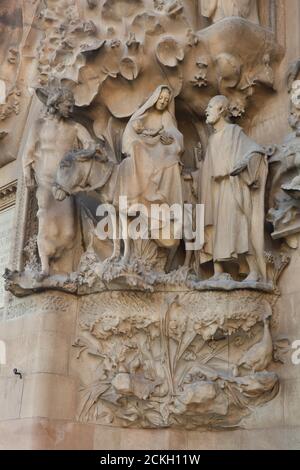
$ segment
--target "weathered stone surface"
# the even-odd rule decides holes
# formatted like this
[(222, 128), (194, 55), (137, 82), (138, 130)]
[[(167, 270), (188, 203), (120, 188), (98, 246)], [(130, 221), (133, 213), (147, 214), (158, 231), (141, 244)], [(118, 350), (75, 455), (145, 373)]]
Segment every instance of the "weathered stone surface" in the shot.
[[(0, 12), (0, 276), (5, 269), (5, 278), (0, 285), (0, 449), (300, 449), (300, 419), (298, 405), (300, 366), (292, 362), (294, 341), (299, 340), (300, 208), (299, 158), (300, 106), (300, 6), (298, 1), (226, 0), (28, 0), (1, 1)], [(158, 212), (151, 212), (153, 204), (164, 204)], [(112, 236), (105, 240), (102, 236), (108, 229)], [(183, 203), (190, 205), (182, 218)], [(127, 197), (127, 209), (119, 197)], [(163, 231), (170, 223), (171, 233)], [(1, 292), (3, 282), (8, 292)]]
[(0, 377), (0, 389), (1, 409), (0, 420), (16, 419), (20, 417), (20, 410), (22, 399), (23, 387), (24, 385), (22, 381), (19, 377), (14, 377)]
[(60, 375), (43, 373), (28, 375), (24, 377), (24, 390), (22, 400), (20, 418), (47, 417), (51, 419), (60, 419), (71, 420), (75, 418), (76, 400), (76, 382), (71, 378)]
[[(9, 262), (9, 251), (11, 244), (11, 234), (14, 228), (14, 209), (8, 208), (5, 210), (1, 211), (0, 216), (0, 253), (1, 251), (0, 260), (0, 272), (3, 273)], [(1, 276), (0, 283), (0, 309), (4, 307), (5, 297), (4, 280)]]
[[(79, 420), (106, 424), (153, 428), (162, 427), (181, 427), (185, 425), (188, 429), (207, 426), (219, 428), (237, 425), (243, 416), (248, 414), (252, 403), (259, 405), (274, 397), (278, 391), (277, 375), (266, 371), (273, 357), (273, 344), (266, 318), (263, 335), (253, 328), (263, 319), (271, 315), (271, 308), (266, 299), (262, 301), (261, 294), (249, 291), (232, 293), (218, 292), (176, 294), (172, 293), (151, 294), (120, 292), (98, 294), (82, 300), (79, 312), (77, 338), (73, 345), (77, 350), (78, 366), (72, 362), (73, 373), (78, 369), (83, 385), (78, 414)], [(236, 354), (229, 357), (229, 349), (242, 343), (245, 354), (236, 346)], [(249, 331), (256, 340), (248, 341), (246, 335)], [(110, 310), (113, 302), (114, 310)]]

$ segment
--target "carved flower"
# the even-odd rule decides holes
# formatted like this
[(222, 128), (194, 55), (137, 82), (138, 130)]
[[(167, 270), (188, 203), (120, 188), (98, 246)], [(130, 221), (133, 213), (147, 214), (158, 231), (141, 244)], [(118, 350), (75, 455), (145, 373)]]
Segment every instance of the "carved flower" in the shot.
[(202, 87), (206, 87), (207, 85), (206, 72), (200, 72), (199, 74), (195, 75), (193, 80), (191, 80), (191, 83), (194, 85), (192, 86), (196, 86), (200, 88)]
[(204, 86), (207, 86), (207, 74), (208, 62), (206, 58), (205, 57), (201, 57), (197, 59), (196, 64), (199, 69), (199, 73), (194, 76), (194, 80), (190, 81), (194, 86), (198, 86), (200, 88)]
[(129, 57), (125, 57), (121, 60), (120, 65), (120, 72), (123, 77), (128, 80), (133, 80), (137, 77), (139, 72), (138, 67), (134, 59)]
[(91, 327), (91, 333), (94, 337), (99, 338), (105, 338), (111, 335), (114, 330), (118, 327), (119, 323), (119, 318), (112, 315), (107, 314), (100, 319), (102, 320), (97, 320)]
[(179, 319), (171, 319), (169, 323), (169, 336), (174, 339), (178, 341), (180, 341), (185, 330), (185, 323), (187, 323), (183, 320), (180, 321)]
[(151, 324), (147, 315), (145, 312), (145, 311), (142, 310), (135, 315), (134, 323), (134, 327), (137, 329), (142, 329), (147, 328), (148, 325)]
[(118, 39), (112, 39), (108, 42), (108, 46), (112, 49), (119, 48), (121, 45), (121, 41)]
[(236, 99), (230, 103), (230, 115), (235, 118), (242, 117), (245, 112), (245, 103), (243, 103), (243, 101), (239, 99)]
[(203, 373), (201, 370), (196, 367), (193, 367), (185, 377), (183, 381), (183, 384), (189, 384), (197, 382), (199, 382), (207, 380), (207, 378)]
[(128, 336), (126, 337), (131, 337), (132, 335), (132, 327), (130, 322), (125, 320), (126, 321), (122, 321), (119, 325), (118, 331), (119, 333)]
[(200, 335), (206, 341), (211, 340), (214, 336), (218, 328), (218, 324), (217, 323), (213, 323), (208, 325), (205, 325), (204, 323), (196, 321), (194, 325), (194, 329), (196, 333)]
[(156, 50), (156, 55), (160, 63), (166, 66), (171, 67), (176, 67), (180, 61), (182, 61), (184, 57), (184, 50), (176, 40), (173, 37), (169, 36), (162, 39), (158, 44)]
[(191, 362), (196, 361), (197, 357), (194, 351), (190, 349), (186, 351), (183, 355), (183, 359), (186, 361)]

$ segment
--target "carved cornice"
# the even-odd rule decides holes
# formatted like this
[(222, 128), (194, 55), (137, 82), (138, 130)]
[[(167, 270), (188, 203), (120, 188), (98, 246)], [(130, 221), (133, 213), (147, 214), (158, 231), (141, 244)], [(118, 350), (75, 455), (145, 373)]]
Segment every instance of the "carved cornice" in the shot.
[(2, 211), (14, 205), (16, 200), (17, 180), (14, 181), (4, 186), (0, 187), (0, 211)]

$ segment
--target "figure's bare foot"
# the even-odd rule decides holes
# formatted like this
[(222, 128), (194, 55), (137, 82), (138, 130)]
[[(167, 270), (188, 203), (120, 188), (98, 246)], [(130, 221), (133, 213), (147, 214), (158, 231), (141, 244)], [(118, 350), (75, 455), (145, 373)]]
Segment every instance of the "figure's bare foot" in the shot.
[(129, 263), (130, 259), (130, 255), (124, 255), (121, 259), (120, 261), (122, 265), (127, 266)]
[(119, 261), (120, 257), (120, 253), (115, 253), (117, 254), (112, 254), (109, 258), (108, 257), (106, 261), (109, 263), (111, 263)]
[(261, 281), (261, 277), (258, 272), (254, 271), (251, 271), (244, 281), (242, 282), (257, 282)]

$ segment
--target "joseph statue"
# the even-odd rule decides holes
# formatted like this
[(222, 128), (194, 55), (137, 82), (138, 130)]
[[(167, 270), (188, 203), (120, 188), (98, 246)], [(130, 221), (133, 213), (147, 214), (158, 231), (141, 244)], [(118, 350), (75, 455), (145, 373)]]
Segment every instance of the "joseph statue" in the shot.
[(207, 123), (213, 127), (214, 133), (210, 138), (200, 177), (200, 198), (205, 207), (205, 243), (200, 258), (201, 263), (213, 260), (214, 264), (214, 279), (224, 278), (224, 263), (234, 262), (239, 264), (240, 271), (246, 275), (246, 281), (258, 281), (266, 278), (266, 268), (264, 258), (264, 201), (265, 189), (268, 167), (264, 149), (257, 144), (246, 135), (240, 126), (231, 123), (229, 119), (229, 100), (224, 96), (216, 96), (210, 102), (206, 111)]

